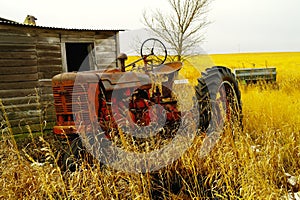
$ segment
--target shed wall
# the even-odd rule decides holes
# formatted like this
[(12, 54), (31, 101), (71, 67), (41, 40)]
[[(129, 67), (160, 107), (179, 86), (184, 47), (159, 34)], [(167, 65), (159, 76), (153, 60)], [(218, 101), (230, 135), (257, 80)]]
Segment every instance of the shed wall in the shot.
[[(53, 105), (53, 98), (51, 84), (51, 80), (53, 76), (64, 71), (66, 67), (64, 47), (65, 42), (94, 42), (95, 69), (103, 68), (108, 66), (113, 67), (117, 66), (116, 58), (119, 53), (117, 31), (78, 31), (60, 30), (42, 29), (31, 27), (21, 27), (9, 25), (0, 25), (0, 96), (3, 106), (0, 105), (1, 109), (0, 120), (2, 129), (10, 125), (13, 129), (14, 134), (29, 132), (25, 125), (29, 125), (33, 131), (39, 131), (42, 129), (51, 129), (55, 120), (55, 111)], [(9, 118), (9, 125), (6, 121), (5, 118)]]

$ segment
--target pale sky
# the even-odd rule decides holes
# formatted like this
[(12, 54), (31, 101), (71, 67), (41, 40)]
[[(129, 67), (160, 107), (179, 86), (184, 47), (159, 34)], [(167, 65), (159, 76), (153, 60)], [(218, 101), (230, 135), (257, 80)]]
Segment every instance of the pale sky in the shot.
[[(251, 52), (274, 51), (300, 51), (300, 24), (298, 20), (300, 19), (300, 0), (215, 0), (211, 3), (208, 18), (212, 23), (207, 28), (205, 34), (206, 39), (202, 46), (203, 49), (209, 53)], [(143, 10), (160, 8), (163, 11), (169, 8), (166, 0), (89, 0), (81, 1), (75, 0), (71, 1), (57, 0), (46, 1), (40, 0), (5, 0), (0, 3), (0, 17), (10, 19), (19, 22), (23, 22), (27, 14), (34, 15), (37, 19), (37, 25), (44, 26), (68, 28), (107, 29), (117, 29), (136, 30), (144, 27), (141, 21)]]

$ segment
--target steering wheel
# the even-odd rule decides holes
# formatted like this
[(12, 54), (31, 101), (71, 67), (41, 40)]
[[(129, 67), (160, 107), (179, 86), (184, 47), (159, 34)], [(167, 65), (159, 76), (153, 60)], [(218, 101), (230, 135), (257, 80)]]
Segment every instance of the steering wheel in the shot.
[(141, 50), (141, 57), (146, 61), (152, 66), (156, 66), (160, 65), (164, 63), (167, 57), (167, 51), (165, 45), (159, 40), (155, 38), (149, 38), (142, 43)]

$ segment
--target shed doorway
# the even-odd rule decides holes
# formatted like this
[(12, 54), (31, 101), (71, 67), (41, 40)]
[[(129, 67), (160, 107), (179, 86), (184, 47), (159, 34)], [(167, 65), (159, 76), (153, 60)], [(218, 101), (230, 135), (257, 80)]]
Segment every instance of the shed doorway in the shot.
[(65, 43), (66, 52), (67, 70), (69, 72), (88, 71), (93, 70), (94, 68), (94, 62), (93, 53), (89, 54), (91, 53), (94, 47), (94, 43)]

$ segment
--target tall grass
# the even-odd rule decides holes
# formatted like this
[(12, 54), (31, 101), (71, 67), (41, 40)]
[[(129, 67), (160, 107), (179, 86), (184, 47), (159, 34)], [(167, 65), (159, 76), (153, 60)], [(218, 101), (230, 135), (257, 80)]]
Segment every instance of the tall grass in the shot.
[[(116, 171), (96, 163), (92, 166), (85, 162), (75, 173), (61, 171), (59, 167), (61, 145), (50, 133), (38, 138), (30, 137), (24, 141), (16, 141), (13, 136), (8, 122), (2, 122), (2, 139), (0, 143), (0, 183), (1, 187), (0, 194), (0, 199), (155, 199), (207, 199), (211, 198), (222, 199), (272, 199), (287, 198), (288, 194), (299, 190), (300, 166), (300, 75), (298, 71), (300, 66), (300, 53), (295, 53), (263, 54), (212, 55), (211, 60), (217, 65), (225, 65), (231, 67), (252, 67), (266, 64), (276, 66), (278, 75), (278, 87), (267, 86), (247, 86), (241, 85), (243, 108), (243, 130), (232, 133), (227, 130), (209, 155), (201, 159), (198, 153), (205, 135), (199, 135), (194, 144), (179, 160), (155, 173), (133, 174)], [(293, 186), (288, 183), (285, 173), (288, 173), (298, 178), (298, 185)], [(188, 64), (183, 72), (192, 77), (194, 73), (188, 72)], [(201, 62), (196, 57), (191, 63)], [(2, 105), (3, 113), (5, 113), (5, 109)]]

